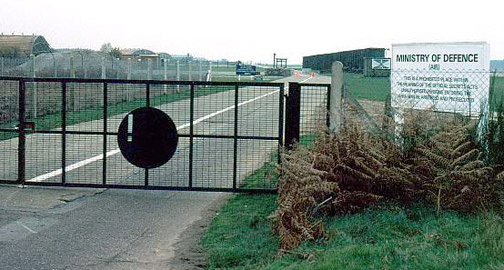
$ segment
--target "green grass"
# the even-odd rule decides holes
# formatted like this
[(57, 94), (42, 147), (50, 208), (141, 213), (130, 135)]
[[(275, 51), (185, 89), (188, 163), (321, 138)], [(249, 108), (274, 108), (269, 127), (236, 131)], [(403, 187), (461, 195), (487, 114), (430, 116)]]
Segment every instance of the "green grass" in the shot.
[[(344, 83), (346, 87), (355, 98), (360, 99), (364, 99), (374, 101), (380, 101), (382, 102), (386, 100), (388, 94), (390, 94), (390, 79), (387, 77), (365, 77), (361, 74), (355, 73), (344, 73)], [(491, 79), (496, 81), (493, 84), (495, 97), (494, 98), (495, 101), (500, 102), (504, 96), (504, 77), (495, 77)]]
[[(270, 155), (269, 161), (265, 162), (262, 167), (254, 171), (248, 176), (246, 178), (241, 185), (240, 188), (247, 189), (256, 189), (260, 188), (265, 189), (272, 189), (275, 187), (278, 180), (278, 172), (277, 168), (278, 158), (278, 154), (276, 151)], [(300, 145), (306, 146), (312, 143), (316, 138), (316, 134), (309, 134), (300, 136)]]
[(230, 199), (218, 215), (212, 222), (209, 229), (203, 238), (201, 243), (208, 255), (208, 269), (231, 269), (236, 266), (239, 269), (256, 269), (256, 267), (274, 259), (277, 240), (270, 237), (270, 231), (269, 222), (267, 216), (274, 211), (276, 195), (255, 195), (239, 194)]
[(445, 213), (438, 216), (433, 209), (417, 206), (407, 209), (390, 206), (382, 210), (371, 210), (358, 214), (325, 219), (328, 237), (317, 243), (305, 243), (295, 250), (280, 258), (276, 258), (277, 237), (272, 237), (268, 217), (276, 207), (276, 195), (250, 195), (240, 194), (233, 197), (212, 222), (201, 243), (208, 256), (207, 269), (295, 269), (306, 270), (311, 269), (434, 269), (504, 269), (504, 221), (500, 216), (493, 214), (483, 214), (475, 216), (465, 216), (453, 213)]
[[(327, 233), (327, 238), (305, 243), (282, 257), (277, 257), (278, 238), (271, 233), (271, 222), (268, 217), (277, 208), (276, 201), (277, 195), (255, 195), (239, 194), (233, 196), (213, 220), (208, 230), (202, 239), (201, 244), (207, 256), (207, 269), (297, 269), (301, 270), (366, 269), (504, 269), (504, 221), (501, 216), (493, 213), (474, 215), (464, 215), (448, 212), (437, 215), (435, 210), (418, 204), (408, 209), (389, 204), (357, 214), (323, 219)], [(265, 163), (263, 167), (257, 170), (245, 179), (245, 187), (255, 187), (264, 182), (266, 177), (271, 177), (271, 172), (276, 171), (273, 163)], [(302, 145), (308, 145), (315, 139), (314, 135), (301, 137)], [(272, 154), (272, 160), (276, 161), (276, 154)]]
[(364, 99), (374, 101), (385, 101), (387, 97), (390, 93), (390, 81), (388, 77), (365, 77), (361, 74), (355, 73), (344, 73), (343, 78), (346, 89), (357, 99)]

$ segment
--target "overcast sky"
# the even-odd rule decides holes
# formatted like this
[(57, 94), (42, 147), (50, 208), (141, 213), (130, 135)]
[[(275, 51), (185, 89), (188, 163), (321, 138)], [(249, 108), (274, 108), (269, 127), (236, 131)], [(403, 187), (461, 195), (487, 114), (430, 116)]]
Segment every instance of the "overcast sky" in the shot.
[(298, 1), (258, 0), (241, 1), (221, 0), (136, 1), (84, 0), (80, 1), (60, 0), (0, 0), (0, 31), (6, 34), (17, 33), (44, 35), (53, 48), (82, 48), (99, 49), (103, 43), (110, 42), (113, 46), (123, 48), (142, 48), (173, 54), (191, 54), (198, 57), (272, 63), (273, 52), (283, 58), (288, 58), (289, 63), (302, 63), (302, 56), (371, 47), (389, 48), (394, 43), (427, 42), (483, 41), (490, 43), (491, 59), (504, 59), (504, 12), (497, 1), (448, 1), (438, 0), (406, 1), (361, 1), (357, 0), (337, 1)]

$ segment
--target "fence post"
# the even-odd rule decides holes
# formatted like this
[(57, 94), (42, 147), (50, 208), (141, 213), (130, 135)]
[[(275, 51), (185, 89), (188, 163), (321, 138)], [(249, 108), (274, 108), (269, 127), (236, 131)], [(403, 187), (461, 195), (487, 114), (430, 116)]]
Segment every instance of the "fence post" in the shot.
[(212, 76), (211, 74), (212, 72), (212, 64), (213, 63), (209, 62), (209, 67), (206, 80), (208, 81), (212, 81), (212, 77), (211, 79)]
[[(167, 68), (168, 62), (167, 64), (168, 60), (169, 59), (163, 59), (163, 64), (164, 74), (163, 78), (166, 82), (168, 79), (168, 66)], [(163, 85), (164, 93), (165, 94), (167, 94), (167, 85), (165, 84)]]
[(300, 84), (295, 82), (290, 82), (288, 89), (288, 94), (286, 102), (285, 117), (285, 139), (284, 144), (287, 149), (291, 149), (295, 142), (299, 142), (300, 134), (300, 105), (301, 93)]
[(192, 61), (188, 61), (188, 81), (192, 81)]
[(342, 108), (343, 102), (342, 103), (343, 91), (343, 64), (337, 61), (332, 64), (332, 72), (330, 98), (329, 124), (329, 129), (336, 133), (340, 130), (343, 123), (343, 112)]
[(200, 59), (199, 64), (199, 81), (202, 81), (202, 62)]
[(72, 55), (70, 55), (70, 76), (71, 78), (75, 78), (76, 77), (75, 73), (74, 60), (74, 56)]
[[(37, 97), (38, 93), (37, 88), (37, 83), (35, 82), (34, 81), (32, 85), (33, 89), (33, 114), (32, 114), (35, 120), (37, 117)], [(31, 65), (32, 72), (31, 76), (32, 78), (36, 78), (36, 65), (35, 58), (34, 54), (32, 54), (30, 55), (32, 67)]]
[(147, 61), (147, 79), (150, 80), (152, 79), (152, 61), (153, 60), (149, 59)]
[(1, 60), (0, 65), (0, 75), (4, 75), (4, 57), (0, 57)]
[(53, 68), (54, 78), (58, 78), (57, 77), (58, 72), (57, 71), (56, 60), (53, 52), (51, 52), (51, 54), (53, 61)]
[[(180, 81), (180, 62), (178, 59), (176, 62), (176, 80), (179, 81)], [(177, 93), (180, 93), (180, 85), (177, 85)]]
[(132, 68), (132, 59), (130, 58), (128, 58), (128, 65), (127, 76), (127, 80), (131, 80)]
[(106, 79), (106, 70), (105, 61), (105, 57), (102, 57), (102, 66), (101, 64), (102, 68), (101, 77), (102, 79)]

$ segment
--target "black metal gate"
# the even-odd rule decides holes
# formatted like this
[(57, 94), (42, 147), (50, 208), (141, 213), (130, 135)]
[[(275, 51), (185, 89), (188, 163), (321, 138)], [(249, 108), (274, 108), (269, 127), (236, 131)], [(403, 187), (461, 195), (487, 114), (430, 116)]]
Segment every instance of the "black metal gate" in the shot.
[[(284, 83), (242, 82), (223, 82), (81, 79), (0, 77), (1, 102), (0, 113), (0, 156), (4, 168), (0, 175), (0, 183), (84, 187), (129, 188), (216, 191), (247, 191), (274, 192), (276, 188), (276, 169), (284, 139)], [(163, 166), (152, 169), (144, 169), (133, 166), (124, 159), (117, 146), (118, 125), (128, 112), (139, 107), (155, 107), (170, 115), (176, 124), (179, 135), (179, 145), (173, 158)], [(286, 136), (301, 140), (306, 137), (304, 133), (313, 133), (314, 129), (305, 125), (315, 125), (319, 118), (325, 119), (329, 85), (306, 85), (292, 84), (294, 90), (317, 88), (299, 96), (298, 119), (300, 127), (292, 129), (287, 125)], [(303, 115), (303, 99), (308, 105), (309, 113)], [(292, 108), (286, 112), (292, 116)]]

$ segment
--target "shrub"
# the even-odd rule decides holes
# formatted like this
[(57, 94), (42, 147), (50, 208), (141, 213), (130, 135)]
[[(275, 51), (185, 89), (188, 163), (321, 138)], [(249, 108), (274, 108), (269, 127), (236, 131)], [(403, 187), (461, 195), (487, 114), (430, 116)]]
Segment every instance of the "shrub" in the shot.
[(434, 134), (428, 134), (420, 127), (406, 131), (414, 135), (406, 152), (383, 137), (367, 133), (357, 124), (347, 124), (337, 135), (327, 131), (322, 131), (312, 145), (308, 147), (298, 146), (282, 155), (282, 174), (279, 180), (278, 208), (274, 214), (273, 232), (279, 235), (280, 251), (289, 250), (298, 246), (302, 241), (318, 239), (324, 235), (323, 225), (317, 217), (322, 214), (331, 216), (358, 212), (380, 201), (394, 201), (406, 206), (415, 202), (422, 202), (436, 207), (438, 211), (451, 210), (467, 213), (502, 207), (500, 195), (504, 173), (496, 174), (494, 168), (487, 166), (482, 162), (480, 152), (472, 141), (470, 135), (471, 125), (464, 125), (463, 121), (454, 120)]

